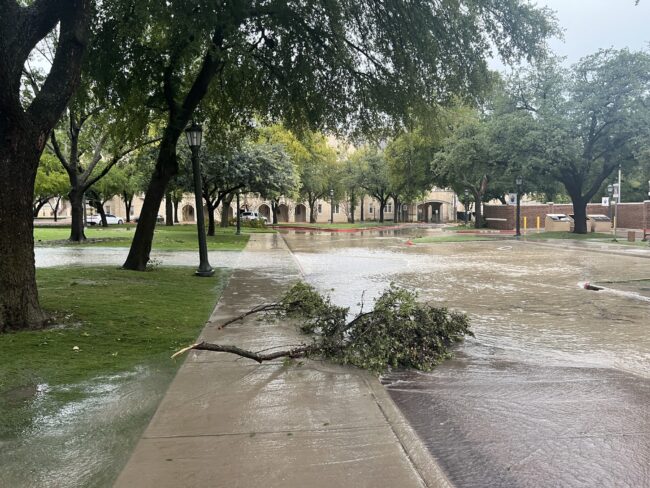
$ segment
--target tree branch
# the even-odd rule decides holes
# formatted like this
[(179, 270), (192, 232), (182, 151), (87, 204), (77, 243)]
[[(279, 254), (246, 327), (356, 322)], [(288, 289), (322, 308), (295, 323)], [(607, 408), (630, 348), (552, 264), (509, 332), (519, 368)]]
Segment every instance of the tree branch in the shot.
[(315, 347), (306, 345), (301, 346), (288, 350), (283, 350), (265, 354), (255, 352), (247, 350), (234, 346), (217, 344), (205, 342), (200, 342), (182, 349), (173, 354), (170, 358), (174, 359), (179, 356), (190, 350), (204, 350), (218, 352), (225, 352), (233, 354), (253, 360), (259, 363), (276, 359), (283, 357), (294, 358), (304, 357)]

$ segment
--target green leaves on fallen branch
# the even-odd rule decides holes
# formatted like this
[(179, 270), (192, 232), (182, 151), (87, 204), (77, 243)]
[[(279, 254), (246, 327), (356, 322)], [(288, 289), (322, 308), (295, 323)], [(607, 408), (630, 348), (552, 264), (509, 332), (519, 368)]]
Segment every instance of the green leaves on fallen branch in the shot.
[(466, 315), (417, 301), (417, 294), (392, 284), (375, 302), (372, 311), (360, 313), (348, 321), (349, 309), (333, 305), (329, 297), (324, 297), (309, 285), (299, 282), (286, 292), (277, 303), (261, 305), (223, 324), (219, 328), (253, 314), (264, 313), (279, 319), (294, 319), (303, 333), (311, 335), (311, 343), (301, 345), (292, 349), (267, 353), (248, 351), (234, 346), (214, 344), (205, 342), (194, 344), (176, 353), (173, 357), (192, 349), (232, 353), (260, 362), (281, 358), (319, 357), (343, 364), (349, 364), (378, 373), (394, 368), (429, 370), (451, 355), (451, 346), (462, 341), (465, 335), (472, 335)]

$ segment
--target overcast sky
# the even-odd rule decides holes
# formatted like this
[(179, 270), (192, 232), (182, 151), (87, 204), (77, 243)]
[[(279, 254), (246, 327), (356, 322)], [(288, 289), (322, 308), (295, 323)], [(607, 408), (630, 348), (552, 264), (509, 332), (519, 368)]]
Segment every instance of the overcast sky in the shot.
[(621, 48), (628, 47), (633, 50), (647, 49), (650, 38), (650, 0), (641, 0), (639, 5), (635, 7), (635, 0), (537, 0), (537, 6), (546, 6), (555, 11), (561, 27), (564, 31), (564, 40), (553, 39), (550, 43), (551, 47), (557, 54), (567, 57), (567, 62), (571, 64), (577, 61), (582, 57), (595, 52), (601, 48)]

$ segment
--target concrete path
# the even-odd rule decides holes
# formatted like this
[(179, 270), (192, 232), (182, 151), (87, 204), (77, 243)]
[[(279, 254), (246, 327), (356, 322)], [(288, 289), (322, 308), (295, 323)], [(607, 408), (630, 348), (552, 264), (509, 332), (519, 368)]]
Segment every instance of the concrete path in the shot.
[[(394, 405), (377, 379), (361, 371), (316, 361), (306, 361), (301, 365), (286, 365), (281, 361), (258, 364), (231, 355), (193, 350), (181, 368), (115, 486), (120, 487), (284, 487), (398, 487), (449, 486), (445, 477)], [(274, 300), (292, 283), (301, 278), (298, 266), (280, 235), (258, 234), (252, 236), (235, 269), (219, 303), (202, 334), (201, 339), (258, 350), (296, 345), (303, 340), (291, 325), (250, 319), (217, 332), (216, 327), (221, 322), (258, 304)]]

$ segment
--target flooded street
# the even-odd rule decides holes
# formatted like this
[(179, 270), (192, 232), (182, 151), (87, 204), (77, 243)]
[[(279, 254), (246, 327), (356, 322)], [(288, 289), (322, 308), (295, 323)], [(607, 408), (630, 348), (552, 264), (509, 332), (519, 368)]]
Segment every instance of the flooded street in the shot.
[[(361, 235), (288, 234), (286, 238), (308, 281), (323, 291), (329, 291), (335, 303), (357, 307), (362, 295), (367, 303), (391, 282), (419, 291), (421, 298), (469, 313), (476, 338), (469, 338), (458, 350), (456, 358), (443, 364), (431, 373), (396, 372), (382, 378), (391, 395), (450, 478), (458, 487), (581, 486), (650, 487), (650, 333), (650, 259), (514, 241), (447, 243), (406, 246), (406, 235), (368, 233)], [(585, 281), (606, 287), (599, 293), (582, 289)]]

